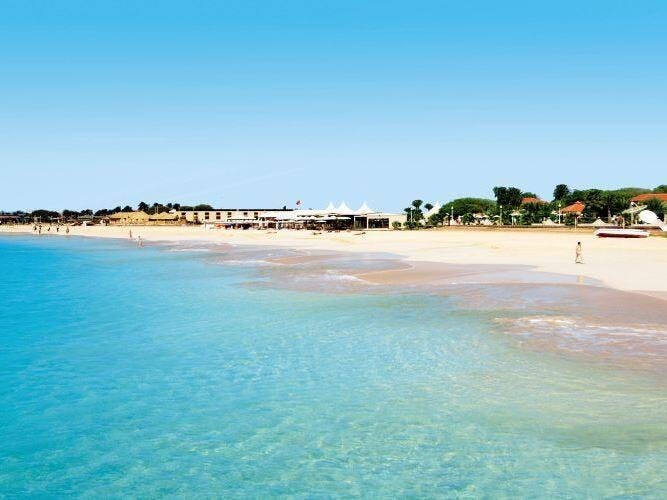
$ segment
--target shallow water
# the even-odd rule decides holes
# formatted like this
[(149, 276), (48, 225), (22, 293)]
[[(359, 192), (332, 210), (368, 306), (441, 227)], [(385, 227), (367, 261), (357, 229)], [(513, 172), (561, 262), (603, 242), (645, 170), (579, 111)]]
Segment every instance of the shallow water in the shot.
[[(502, 496), (667, 496), (667, 390), (662, 377), (651, 370), (638, 370), (570, 355), (562, 349), (527, 348), (508, 331), (542, 335), (526, 317), (538, 314), (539, 301), (526, 303), (521, 311), (489, 307), (467, 307), (460, 294), (322, 293), (269, 286), (247, 286), (290, 274), (282, 266), (275, 276), (262, 263), (279, 256), (222, 247), (215, 252), (175, 251), (101, 240), (11, 236), (0, 238), (0, 261), (3, 267), (0, 299), (0, 495), (178, 496)], [(498, 289), (478, 287), (465, 293), (494, 297)]]

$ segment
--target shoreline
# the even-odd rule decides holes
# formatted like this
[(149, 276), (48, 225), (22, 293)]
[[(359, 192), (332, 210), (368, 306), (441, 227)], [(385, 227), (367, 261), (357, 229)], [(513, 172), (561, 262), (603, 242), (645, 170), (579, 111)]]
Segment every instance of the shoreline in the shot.
[[(142, 234), (142, 239), (153, 244), (147, 247), (180, 252), (196, 252), (214, 264), (251, 265), (259, 280), (249, 280), (245, 285), (309, 292), (391, 294), (435, 294), (453, 300), (462, 311), (480, 311), (492, 314), (497, 332), (519, 347), (623, 367), (667, 373), (667, 346), (664, 327), (667, 322), (666, 294), (637, 290), (622, 290), (590, 277), (544, 272), (534, 266), (493, 262), (482, 264), (419, 260), (397, 253), (389, 253), (387, 246), (370, 248), (364, 243), (350, 244), (355, 250), (346, 252), (338, 242), (345, 237), (359, 243), (359, 236), (348, 233), (334, 235), (335, 245), (311, 244), (307, 234), (286, 234), (277, 246), (271, 239), (275, 234), (241, 232), (234, 234), (227, 232), (191, 230), (179, 235), (161, 229)], [(123, 235), (128, 228), (79, 228), (69, 234), (75, 238), (112, 239), (125, 246), (136, 246), (136, 242)], [(0, 231), (0, 234), (30, 235), (24, 231)], [(47, 237), (67, 235), (50, 231), (42, 234)], [(299, 244), (291, 244), (296, 236)], [(139, 232), (133, 226), (133, 236)]]
[[(429, 265), (446, 264), (480, 269), (473, 273), (482, 276), (485, 268), (520, 267), (538, 274), (559, 275), (573, 284), (600, 284), (621, 291), (641, 293), (667, 301), (667, 282), (655, 269), (667, 268), (667, 239), (654, 237), (643, 240), (612, 240), (595, 238), (592, 233), (539, 232), (508, 229), (487, 231), (471, 228), (451, 230), (342, 232), (314, 234), (310, 231), (284, 230), (273, 232), (250, 230), (206, 230), (199, 226), (70, 226), (70, 236), (129, 239), (129, 232), (147, 242), (200, 242), (206, 244), (219, 243), (260, 247), (277, 247), (303, 251), (391, 254), (405, 264), (405, 268), (359, 274), (359, 278), (386, 281), (386, 276), (392, 276), (391, 284), (427, 283), (431, 276), (436, 280), (442, 273), (425, 270)], [(33, 234), (32, 225), (0, 226), (0, 234)], [(574, 264), (574, 245), (581, 240), (584, 250), (584, 264)], [(61, 232), (57, 233), (53, 231), (41, 233), (48, 236), (68, 236)]]

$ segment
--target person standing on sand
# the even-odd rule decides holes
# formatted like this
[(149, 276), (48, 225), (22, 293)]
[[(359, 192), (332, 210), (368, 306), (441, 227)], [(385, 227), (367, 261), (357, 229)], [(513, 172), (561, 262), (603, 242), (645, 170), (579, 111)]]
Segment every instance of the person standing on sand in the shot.
[(129, 231), (129, 238), (132, 239), (133, 237), (131, 229)]
[(70, 230), (68, 225), (66, 228), (66, 234), (69, 234)]
[(575, 251), (575, 263), (582, 264), (583, 264), (583, 258), (582, 247), (581, 242), (578, 242)]

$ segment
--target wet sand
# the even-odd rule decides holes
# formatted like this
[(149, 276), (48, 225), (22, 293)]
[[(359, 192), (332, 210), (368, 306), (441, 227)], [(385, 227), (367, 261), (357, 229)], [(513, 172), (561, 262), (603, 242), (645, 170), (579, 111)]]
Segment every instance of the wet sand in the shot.
[[(256, 269), (260, 281), (247, 285), (321, 293), (347, 294), (354, 293), (395, 295), (399, 289), (402, 294), (435, 294), (456, 302), (458, 310), (488, 315), (491, 331), (518, 347), (584, 361), (667, 375), (667, 305), (663, 299), (638, 293), (615, 290), (591, 279), (536, 272), (525, 266), (470, 266), (423, 262), (409, 262), (379, 254), (350, 255), (346, 253), (312, 254), (290, 250), (288, 256), (267, 259), (275, 265)], [(258, 249), (245, 248), (242, 252), (258, 254)]]

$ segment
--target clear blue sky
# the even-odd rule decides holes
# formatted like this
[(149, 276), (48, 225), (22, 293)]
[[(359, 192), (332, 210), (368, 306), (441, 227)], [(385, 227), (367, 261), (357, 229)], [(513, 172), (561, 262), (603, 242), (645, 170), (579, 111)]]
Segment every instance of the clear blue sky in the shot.
[(564, 182), (577, 188), (667, 184), (667, 1), (362, 1), (120, 1), (4, 0), (0, 8), (0, 209), (95, 208), (142, 201), (208, 202), (218, 206), (282, 206), (300, 199), (311, 208), (343, 200), (354, 207), (366, 199), (373, 208), (400, 209), (416, 197), (431, 201), (467, 195), (490, 197), (493, 185), (514, 185), (549, 198), (554, 184)]

